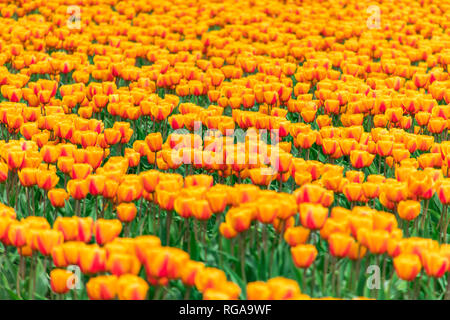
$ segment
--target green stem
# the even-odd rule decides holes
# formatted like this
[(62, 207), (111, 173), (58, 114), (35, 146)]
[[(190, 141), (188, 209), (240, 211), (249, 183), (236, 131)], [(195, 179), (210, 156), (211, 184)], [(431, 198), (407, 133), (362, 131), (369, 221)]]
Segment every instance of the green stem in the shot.
[(20, 287), (21, 274), (22, 270), (23, 261), (23, 257), (21, 254), (19, 257), (19, 265), (17, 270), (16, 285), (16, 292), (18, 297), (21, 298)]
[(323, 281), (322, 282), (322, 293), (325, 293), (326, 287), (327, 278), (328, 272), (329, 258), (329, 254), (327, 253), (325, 253), (324, 260)]
[(172, 219), (172, 212), (170, 209), (167, 213), (166, 222), (166, 245), (169, 246), (170, 244), (170, 231)]
[(239, 236), (240, 243), (239, 243), (241, 258), (241, 276), (244, 283), (247, 283), (246, 279), (245, 268), (245, 233), (241, 233), (240, 238)]

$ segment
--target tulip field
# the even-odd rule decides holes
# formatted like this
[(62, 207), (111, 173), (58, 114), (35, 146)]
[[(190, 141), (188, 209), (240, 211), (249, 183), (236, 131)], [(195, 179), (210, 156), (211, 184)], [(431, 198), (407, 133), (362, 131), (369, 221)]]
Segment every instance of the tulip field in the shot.
[(0, 299), (27, 300), (256, 300), (319, 299), (450, 300), (450, 176), (450, 0), (359, 1), (355, 0), (13, 0), (0, 3)]

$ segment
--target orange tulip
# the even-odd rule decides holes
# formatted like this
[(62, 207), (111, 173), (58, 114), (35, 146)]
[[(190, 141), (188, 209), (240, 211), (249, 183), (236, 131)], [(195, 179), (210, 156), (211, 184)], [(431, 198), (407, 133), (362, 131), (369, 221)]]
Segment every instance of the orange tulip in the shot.
[(25, 151), (22, 151), (12, 150), (8, 152), (7, 159), (7, 163), (10, 170), (16, 170), (22, 167), (25, 157)]
[(22, 223), (17, 222), (10, 224), (10, 225), (8, 229), (8, 239), (11, 244), (16, 247), (22, 247), (26, 245), (27, 243), (27, 237), (28, 229), (26, 225)]
[(411, 281), (417, 276), (421, 269), (422, 265), (418, 256), (414, 254), (403, 253), (395, 257), (393, 261), (396, 272), (399, 278), (407, 281)]
[(18, 172), (19, 179), (23, 187), (30, 187), (34, 186), (37, 182), (37, 177), (36, 177), (38, 170), (39, 169), (33, 168), (24, 168)]
[(195, 284), (195, 278), (199, 272), (200, 272), (205, 268), (204, 263), (196, 261), (189, 260), (181, 272), (181, 278), (183, 282), (186, 286), (194, 286)]
[(328, 216), (328, 209), (320, 205), (316, 204), (303, 203), (299, 205), (300, 218), (302, 225), (309, 229), (313, 230), (322, 228)]
[(272, 223), (277, 216), (280, 209), (280, 208), (277, 204), (267, 202), (263, 200), (258, 203), (257, 207), (257, 211), (256, 218), (262, 223)]
[(343, 189), (343, 192), (347, 199), (351, 202), (361, 201), (361, 200), (363, 196), (363, 185), (359, 183), (355, 183), (353, 182), (345, 185)]
[(316, 248), (314, 245), (308, 244), (301, 244), (291, 248), (291, 254), (295, 264), (297, 268), (308, 268), (314, 261), (318, 253)]
[(388, 244), (389, 234), (387, 231), (383, 230), (370, 230), (366, 235), (366, 242), (367, 246), (371, 253), (376, 254), (383, 254), (387, 249)]
[(267, 284), (262, 281), (254, 281), (256, 282), (251, 282), (247, 284), (246, 290), (247, 294), (247, 299), (250, 300), (266, 300), (270, 299), (271, 291)]
[(37, 244), (37, 248), (41, 254), (46, 256), (51, 254), (53, 248), (58, 245), (62, 243), (64, 240), (63, 234), (59, 231), (55, 230), (43, 230), (39, 232), (38, 231), (36, 238)]
[(334, 233), (329, 236), (328, 240), (330, 252), (330, 254), (334, 256), (335, 257), (342, 258), (346, 256), (349, 252), (352, 246), (355, 241), (352, 237), (346, 234), (342, 233)]
[(106, 264), (106, 269), (113, 274), (117, 276), (120, 276), (124, 274), (138, 274), (141, 268), (141, 264), (136, 256), (128, 254), (122, 253), (112, 253), (108, 258)]
[(149, 286), (146, 281), (139, 277), (134, 275), (127, 274), (120, 277), (117, 283), (117, 288), (118, 298), (121, 300), (145, 300), (148, 292)]
[(70, 289), (70, 287), (73, 283), (73, 280), (71, 283), (71, 281), (74, 277), (73, 273), (64, 269), (53, 269), (50, 273), (50, 283), (52, 291), (58, 294), (63, 294), (67, 293)]
[(438, 250), (432, 250), (428, 251), (423, 251), (422, 258), (423, 266), (427, 274), (428, 275), (433, 277), (438, 278), (442, 277), (447, 271), (449, 266), (449, 262), (447, 258)]
[(234, 238), (237, 234), (237, 231), (232, 227), (230, 223), (224, 222), (222, 222), (219, 227), (219, 231), (221, 235), (228, 239)]
[(420, 214), (421, 208), (420, 202), (411, 200), (407, 200), (403, 201), (400, 201), (397, 208), (398, 213), (400, 217), (401, 218), (409, 221), (414, 219)]
[(230, 224), (230, 227), (237, 232), (242, 232), (248, 229), (250, 226), (252, 219), (252, 215), (251, 211), (244, 209), (237, 209), (230, 212), (231, 211), (228, 212), (226, 217)]
[(353, 167), (357, 169), (368, 167), (372, 164), (373, 161), (375, 156), (370, 154), (366, 151), (356, 150), (354, 150), (350, 152), (350, 160)]
[(77, 200), (79, 200), (84, 199), (87, 195), (89, 190), (88, 187), (88, 180), (86, 179), (73, 179), (75, 180), (70, 180), (67, 184), (67, 188), (69, 193), (71, 197)]
[(53, 207), (60, 208), (64, 207), (65, 205), (65, 201), (69, 200), (69, 195), (66, 191), (66, 190), (58, 188), (55, 188), (48, 191), (48, 197)]
[(443, 205), (449, 205), (450, 203), (450, 181), (448, 180), (444, 180), (442, 184), (439, 186), (438, 191), (438, 196), (440, 200)]
[(72, 166), (70, 173), (71, 178), (74, 179), (86, 179), (91, 172), (92, 172), (92, 168), (89, 164), (85, 163), (74, 163)]
[(94, 300), (110, 300), (114, 299), (117, 295), (117, 277), (113, 275), (109, 276), (100, 276), (92, 278), (88, 281), (86, 285), (86, 289), (89, 299)]
[(78, 227), (77, 240), (82, 242), (89, 243), (92, 237), (94, 221), (91, 217), (85, 217), (81, 218), (76, 216), (76, 220), (78, 224)]
[(39, 170), (36, 174), (36, 179), (38, 187), (47, 191), (55, 187), (59, 180), (59, 178), (54, 171), (50, 170)]
[(88, 274), (94, 274), (100, 272), (106, 271), (106, 250), (95, 245), (83, 246), (79, 251), (79, 265), (82, 272)]
[(117, 213), (117, 215), (120, 221), (125, 222), (130, 222), (136, 217), (137, 209), (134, 203), (121, 203), (116, 207)]
[(287, 228), (284, 234), (284, 238), (287, 243), (292, 247), (302, 244), (306, 243), (308, 239), (310, 234), (310, 230), (306, 228), (299, 226), (295, 227), (293, 227)]
[(207, 200), (195, 200), (191, 202), (192, 216), (199, 220), (207, 220), (211, 217), (212, 213), (211, 209)]
[(157, 152), (161, 150), (163, 141), (162, 142), (162, 137), (160, 132), (156, 132), (158, 133), (152, 133), (146, 136), (145, 141), (147, 144), (151, 152)]
[(112, 220), (98, 219), (95, 223), (94, 228), (96, 241), (99, 245), (103, 245), (117, 238), (122, 230), (122, 223), (118, 220)]
[(416, 171), (411, 173), (410, 174), (408, 180), (408, 188), (411, 194), (418, 197), (428, 199), (432, 197), (434, 193), (432, 186), (432, 181), (429, 175), (423, 171)]

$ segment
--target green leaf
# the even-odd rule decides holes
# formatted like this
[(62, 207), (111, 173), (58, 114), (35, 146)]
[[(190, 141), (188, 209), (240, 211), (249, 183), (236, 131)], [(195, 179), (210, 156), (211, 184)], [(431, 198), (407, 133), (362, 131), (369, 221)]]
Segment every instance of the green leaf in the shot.
[(48, 292), (50, 284), (49, 283), (49, 279), (47, 274), (44, 270), (43, 264), (42, 264), (41, 260), (38, 260), (38, 262), (36, 266), (36, 289), (35, 293), (37, 294), (45, 297)]
[(4, 289), (6, 290), (10, 298), (14, 300), (21, 300), (21, 298), (9, 287), (8, 280), (6, 278), (5, 274), (2, 273), (2, 280)]
[(242, 291), (239, 297), (240, 299), (244, 299), (246, 295), (245, 291), (246, 289), (246, 285), (243, 281), (243, 279), (238, 276), (237, 273), (228, 266), (226, 265), (224, 265), (224, 269), (225, 273), (229, 276), (231, 281), (234, 282), (240, 286)]

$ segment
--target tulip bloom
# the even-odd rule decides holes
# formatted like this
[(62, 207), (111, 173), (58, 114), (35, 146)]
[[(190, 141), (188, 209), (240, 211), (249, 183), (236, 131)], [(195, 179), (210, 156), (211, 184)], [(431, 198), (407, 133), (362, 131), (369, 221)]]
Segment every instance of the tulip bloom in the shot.
[(422, 267), (421, 261), (417, 255), (407, 253), (403, 253), (394, 258), (393, 263), (394, 263), (394, 267), (399, 278), (407, 281), (411, 281), (417, 276), (420, 271)]
[(89, 243), (92, 237), (94, 221), (91, 217), (84, 217), (82, 218), (78, 217), (74, 217), (77, 222), (78, 226), (77, 240), (82, 242)]
[(268, 285), (262, 281), (254, 281), (256, 282), (251, 282), (247, 284), (246, 290), (247, 294), (247, 300), (269, 300), (271, 293), (271, 291)]
[(120, 142), (121, 137), (121, 133), (120, 131), (113, 128), (108, 128), (104, 130), (104, 138), (106, 143), (111, 146), (116, 144)]
[(191, 202), (192, 216), (199, 220), (207, 220), (211, 217), (212, 213), (212, 211), (207, 200), (195, 200)]
[(80, 242), (76, 241), (68, 241), (59, 246), (55, 247), (53, 251), (54, 255), (58, 253), (54, 251), (58, 251), (60, 247), (61, 248), (64, 258), (67, 264), (79, 264), (80, 253), (82, 249), (86, 247), (85, 243)]
[(57, 217), (57, 218), (54, 223), (53, 228), (55, 230), (61, 231), (63, 235), (64, 239), (64, 241), (71, 241), (76, 240), (78, 233), (78, 225), (77, 220), (72, 217)]
[(291, 254), (295, 264), (297, 268), (308, 268), (314, 261), (318, 253), (316, 248), (314, 245), (308, 244), (301, 244), (291, 248)]
[(95, 223), (94, 228), (96, 241), (99, 245), (103, 245), (117, 238), (122, 230), (122, 224), (119, 220), (113, 219), (115, 220), (98, 219)]
[(27, 243), (27, 238), (28, 228), (24, 223), (14, 222), (9, 226), (8, 231), (8, 239), (10, 243), (11, 244), (17, 248), (25, 246)]
[(359, 169), (366, 167), (369, 167), (372, 163), (374, 159), (375, 155), (370, 154), (366, 151), (356, 150), (354, 150), (350, 152), (350, 159), (351, 163), (354, 168)]
[(67, 188), (69, 193), (71, 197), (77, 200), (79, 200), (83, 199), (87, 196), (88, 192), (88, 180), (86, 179), (73, 179), (75, 180), (70, 180), (67, 184)]
[(59, 245), (63, 243), (64, 239), (63, 234), (62, 232), (55, 230), (41, 230), (37, 233), (36, 240), (37, 244), (37, 248), (42, 255), (47, 256), (51, 254), (54, 247)]
[(422, 258), (423, 266), (428, 276), (433, 276), (431, 277), (439, 278), (443, 276), (447, 272), (449, 265), (449, 261), (446, 256), (442, 254), (438, 249), (433, 251), (423, 251)]
[(47, 191), (55, 187), (59, 180), (59, 178), (55, 172), (51, 170), (39, 170), (36, 174), (37, 185), (40, 186), (38, 187)]
[(88, 176), (92, 171), (92, 167), (87, 163), (75, 163), (74, 165), (73, 163), (70, 173), (70, 177), (73, 179), (86, 179)]
[(20, 168), (21, 168), (25, 158), (25, 151), (11, 150), (8, 152), (7, 159), (7, 163), (10, 170), (16, 170)]
[(287, 243), (292, 247), (302, 244), (306, 243), (308, 239), (310, 234), (310, 230), (306, 228), (299, 226), (295, 227), (287, 228), (287, 229), (284, 234), (284, 238)]
[(229, 221), (229, 225), (231, 226), (232, 230), (234, 230), (239, 233), (244, 231), (248, 229), (250, 226), (252, 219), (252, 213), (250, 210), (246, 209), (242, 209), (236, 208), (236, 210), (229, 211), (226, 216), (227, 221)]
[(106, 269), (106, 250), (95, 245), (91, 245), (83, 247), (79, 250), (79, 265), (82, 272), (88, 274), (94, 274), (100, 272), (104, 272)]
[(448, 180), (444, 180), (438, 189), (438, 196), (440, 200), (443, 205), (449, 205), (450, 203), (450, 180), (446, 179)]
[(432, 186), (432, 181), (430, 175), (423, 171), (416, 171), (409, 174), (408, 184), (408, 188), (411, 194), (421, 198), (428, 199), (432, 197), (434, 193)]
[(37, 182), (37, 178), (36, 178), (38, 170), (39, 169), (33, 168), (24, 168), (18, 172), (19, 179), (23, 187), (30, 187), (34, 186)]
[(102, 195), (106, 198), (109, 199), (111, 199), (115, 197), (117, 193), (117, 191), (119, 187), (119, 183), (116, 181), (112, 179), (107, 179), (105, 182), (105, 183)]
[(262, 200), (258, 202), (256, 218), (262, 223), (269, 224), (267, 223), (272, 223), (276, 217), (277, 217), (280, 210), (280, 208), (277, 204), (268, 202), (263, 200)]
[(343, 192), (347, 199), (351, 202), (361, 201), (361, 200), (363, 196), (363, 184), (352, 182), (347, 184), (343, 187)]
[(142, 195), (143, 188), (141, 183), (136, 181), (123, 181), (119, 186), (117, 190), (117, 195), (119, 203), (120, 202), (131, 202), (136, 200), (139, 199)]
[(181, 277), (183, 284), (187, 286), (191, 286), (191, 287), (195, 285), (195, 278), (199, 272), (205, 268), (205, 267), (204, 263), (196, 261), (190, 260), (189, 260), (181, 272)]
[(276, 277), (271, 279), (267, 281), (267, 285), (268, 285), (272, 293), (271, 298), (274, 300), (284, 300), (296, 297), (301, 294), (300, 289), (298, 283), (294, 280), (280, 277)]
[(120, 276), (124, 274), (133, 274), (137, 275), (141, 268), (141, 264), (136, 256), (128, 254), (122, 253), (112, 253), (108, 258), (106, 265), (106, 269), (113, 274), (117, 276)]
[(143, 186), (145, 190), (146, 191), (150, 193), (154, 192), (157, 185), (158, 185), (160, 172), (156, 170), (147, 170), (149, 171), (142, 172), (139, 177), (142, 177)]
[(88, 189), (90, 194), (94, 196), (97, 196), (102, 194), (103, 192), (106, 180), (106, 177), (102, 175), (96, 174), (91, 174), (87, 176), (88, 184)]
[(146, 136), (145, 141), (151, 152), (157, 152), (161, 150), (163, 141), (162, 138), (162, 136), (160, 132), (156, 132), (158, 133), (152, 133)]
[(59, 294), (64, 294), (68, 292), (73, 284), (73, 279), (75, 278), (73, 273), (67, 270), (63, 269), (53, 269), (50, 273), (50, 282), (52, 291)]
[(53, 247), (51, 255), (53, 263), (56, 267), (67, 267), (68, 263), (65, 258), (63, 249), (62, 245), (61, 245)]
[(237, 231), (232, 227), (230, 223), (224, 222), (222, 222), (219, 227), (219, 231), (221, 235), (228, 239), (230, 239), (236, 237), (237, 233)]
[(149, 286), (145, 280), (137, 276), (133, 275), (128, 275), (128, 274), (120, 277), (117, 283), (117, 291), (119, 300), (145, 300), (148, 292)]
[(214, 268), (207, 267), (209, 268), (205, 268), (198, 273), (195, 279), (195, 286), (200, 292), (204, 292), (208, 289), (218, 287), (227, 281), (226, 274), (221, 270)]
[(420, 202), (411, 200), (408, 200), (404, 201), (400, 201), (397, 207), (397, 211), (400, 217), (401, 218), (409, 221), (414, 219), (420, 214), (421, 208)]
[(57, 208), (61, 208), (65, 206), (65, 201), (69, 200), (69, 195), (66, 191), (66, 190), (59, 188), (55, 188), (48, 191), (48, 197), (53, 207)]
[(314, 184), (308, 184), (310, 183), (302, 185), (299, 189), (298, 189), (294, 191), (294, 195), (298, 204), (305, 203), (309, 203), (320, 204), (324, 193), (326, 190), (318, 185)]
[(90, 279), (86, 285), (86, 289), (89, 299), (94, 300), (110, 300), (114, 299), (117, 295), (117, 286), (118, 278), (113, 275), (109, 276), (100, 276)]
[(388, 232), (384, 230), (369, 230), (366, 234), (366, 241), (367, 247), (370, 251), (371, 253), (376, 254), (383, 254), (387, 249), (389, 236), (390, 236)]
[(221, 191), (216, 192), (212, 191), (208, 191), (205, 195), (206, 198), (213, 213), (220, 213), (224, 211), (228, 203), (228, 195), (224, 192), (219, 192)]
[(134, 203), (121, 203), (116, 207), (117, 213), (117, 215), (120, 221), (125, 222), (130, 222), (136, 217), (137, 209)]
[(335, 257), (342, 258), (346, 256), (349, 252), (355, 240), (354, 238), (346, 234), (342, 233), (334, 233), (329, 236), (328, 240), (330, 252), (331, 255)]
[(322, 228), (328, 216), (328, 209), (322, 206), (322, 205), (306, 203), (301, 203), (299, 206), (300, 218), (302, 225), (309, 229), (314, 230)]

